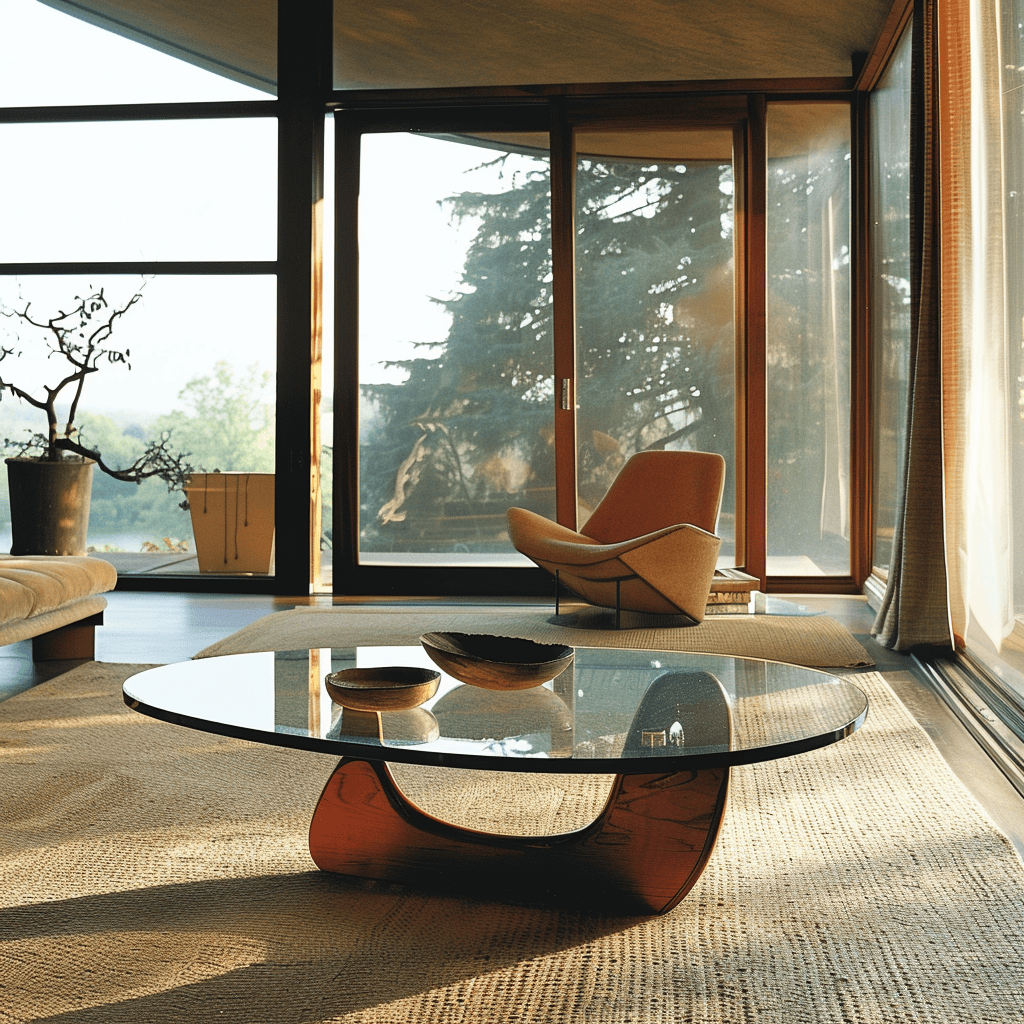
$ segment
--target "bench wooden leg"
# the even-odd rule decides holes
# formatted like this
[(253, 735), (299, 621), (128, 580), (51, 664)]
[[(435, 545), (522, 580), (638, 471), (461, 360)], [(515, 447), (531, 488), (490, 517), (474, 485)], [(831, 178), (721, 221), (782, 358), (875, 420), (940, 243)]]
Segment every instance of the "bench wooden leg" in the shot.
[(103, 622), (102, 612), (32, 638), (32, 661), (71, 660), (93, 660), (95, 656), (95, 627)]

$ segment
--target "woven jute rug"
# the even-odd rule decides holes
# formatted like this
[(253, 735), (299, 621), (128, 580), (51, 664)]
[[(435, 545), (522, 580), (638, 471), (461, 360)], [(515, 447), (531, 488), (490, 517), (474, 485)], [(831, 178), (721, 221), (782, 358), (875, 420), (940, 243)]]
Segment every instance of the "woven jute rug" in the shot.
[(199, 652), (198, 657), (270, 650), (303, 649), (309, 647), (416, 644), (422, 632), (445, 630), (503, 635), (574, 646), (655, 649), (749, 657), (817, 667), (865, 667), (873, 664), (867, 652), (844, 626), (827, 616), (723, 615), (707, 617), (702, 624), (688, 627), (605, 630), (572, 628), (550, 622), (551, 612), (538, 608), (399, 608), (379, 607), (351, 609), (300, 608), (274, 613), (248, 625), (231, 636)]
[[(827, 1022), (949, 1024), (1021, 1021), (1024, 868), (1011, 845), (968, 794), (878, 673), (857, 675), (872, 702), (866, 726), (832, 748), (736, 771), (721, 837), (704, 876), (678, 907), (662, 918), (633, 918), (431, 894), (318, 873), (309, 858), (305, 839), (312, 808), (334, 762), (330, 757), (215, 737), (147, 719), (123, 706), (119, 684), (140, 666), (91, 664), (0, 704), (0, 1021), (118, 1022), (471, 1022), (657, 1022), (792, 1024)], [(565, 778), (491, 775), (488, 781), (452, 770), (439, 803), (461, 806), (463, 817), (512, 820), (559, 827), (594, 802), (591, 781), (573, 795)]]

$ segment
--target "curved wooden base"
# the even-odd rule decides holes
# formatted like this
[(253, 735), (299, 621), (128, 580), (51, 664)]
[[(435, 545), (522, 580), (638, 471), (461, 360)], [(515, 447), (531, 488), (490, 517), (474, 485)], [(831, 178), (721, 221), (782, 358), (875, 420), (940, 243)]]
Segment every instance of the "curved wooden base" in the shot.
[(591, 825), (568, 834), (534, 837), (497, 835), (454, 826), (428, 815), (404, 798), (385, 763), (343, 759), (330, 777), (318, 803), (310, 826), (309, 851), (321, 870), (417, 886), (439, 887), (491, 898), (580, 905), (594, 910), (638, 914), (663, 914), (676, 905), (697, 881), (712, 852), (726, 804), (729, 772), (727, 768), (616, 777), (605, 809)]

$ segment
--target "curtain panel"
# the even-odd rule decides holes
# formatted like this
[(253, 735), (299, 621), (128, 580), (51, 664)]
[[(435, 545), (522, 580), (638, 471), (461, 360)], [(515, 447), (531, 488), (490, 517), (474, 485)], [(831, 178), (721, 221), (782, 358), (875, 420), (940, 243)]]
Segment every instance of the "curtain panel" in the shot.
[(1000, 4), (991, 0), (974, 0), (969, 4), (943, 1), (940, 11), (943, 27), (945, 81), (942, 94), (947, 107), (943, 134), (944, 214), (948, 237), (943, 238), (944, 279), (951, 285), (943, 290), (943, 407), (947, 480), (947, 558), (952, 629), (958, 644), (966, 644), (969, 634), (981, 632), (996, 651), (1013, 627), (1012, 417), (1016, 400), (1008, 359), (1014, 338), (1008, 304), (1007, 231), (1007, 199), (1014, 186), (1007, 178), (1004, 156), (1009, 142), (1004, 122), (1003, 55), (1000, 37)]
[(925, 645), (951, 645), (945, 538), (942, 391), (942, 345), (940, 301), (942, 273), (940, 240), (942, 188), (938, 155), (940, 138), (939, 13), (937, 0), (923, 0), (915, 5), (912, 42), (911, 141), (911, 339), (906, 444), (893, 547), (887, 586), (872, 632), (888, 647), (902, 651)]
[[(945, 490), (947, 496), (963, 495), (965, 478), (963, 454), (967, 448), (969, 434), (963, 413), (971, 371), (963, 343), (968, 336), (965, 327), (970, 319), (972, 205), (971, 200), (971, 115), (972, 87), (970, 61), (971, 4), (954, 2), (944, 4), (938, 38), (940, 70), (941, 178), (943, 185), (941, 218), (942, 396)], [(970, 574), (966, 554), (966, 517), (957, 501), (945, 501), (945, 554), (949, 575), (950, 623), (955, 644), (963, 645), (968, 611), (965, 586)]]
[(1022, 345), (1020, 318), (1011, 313), (1015, 255), (1023, 240), (1013, 235), (1009, 206), (1024, 183), (1011, 158), (1024, 114), (1015, 98), (1018, 38), (1001, 38), (1001, 15), (1020, 5), (1018, 0), (921, 0), (914, 10), (911, 135), (911, 219), (912, 337), (906, 458), (890, 578), (874, 631), (885, 644), (900, 651), (924, 644), (967, 646), (976, 642), (997, 651), (1014, 628), (1013, 466), (1024, 396), (1012, 356)]

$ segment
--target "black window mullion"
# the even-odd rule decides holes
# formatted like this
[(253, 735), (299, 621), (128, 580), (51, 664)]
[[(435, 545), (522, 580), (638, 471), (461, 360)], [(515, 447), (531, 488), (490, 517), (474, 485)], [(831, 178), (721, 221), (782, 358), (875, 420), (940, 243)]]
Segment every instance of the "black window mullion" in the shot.
[(331, 8), (330, 0), (321, 0), (316, 4), (280, 4), (278, 12), (278, 234), (276, 446), (276, 568), (275, 591), (281, 594), (308, 595), (314, 559), (319, 555), (319, 537), (312, 537), (313, 521), (311, 495), (316, 493), (315, 470), (310, 419), (313, 406), (313, 354), (318, 351), (319, 307), (320, 297), (316, 289), (319, 236), (316, 224), (317, 207), (322, 200), (325, 104), (325, 83), (321, 82), (323, 63), (316, 57), (329, 42), (324, 38), (324, 11)]

